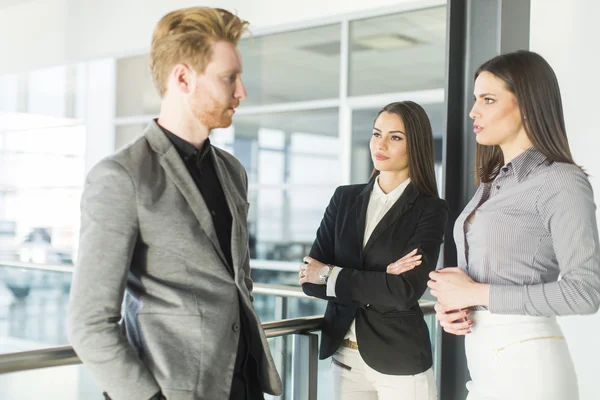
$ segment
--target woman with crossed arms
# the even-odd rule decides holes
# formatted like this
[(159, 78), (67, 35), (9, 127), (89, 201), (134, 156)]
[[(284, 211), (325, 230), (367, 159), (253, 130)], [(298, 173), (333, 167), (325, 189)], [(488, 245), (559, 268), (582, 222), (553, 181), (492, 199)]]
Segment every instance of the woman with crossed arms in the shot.
[(417, 103), (407, 101), (389, 104), (380, 111), (374, 123), (370, 144), (370, 149), (375, 170), (368, 184), (342, 186), (336, 190), (326, 211), (310, 253), (300, 267), (300, 282), (306, 294), (329, 300), (325, 314), (320, 353), (321, 359), (332, 356), (332, 374), (335, 399), (378, 400), (394, 399), (413, 400), (433, 400), (437, 398), (435, 381), (433, 376), (430, 337), (418, 301), (425, 291), (429, 272), (435, 269), (447, 221), (447, 203), (438, 197), (434, 171), (434, 152), (431, 126), (426, 113)]

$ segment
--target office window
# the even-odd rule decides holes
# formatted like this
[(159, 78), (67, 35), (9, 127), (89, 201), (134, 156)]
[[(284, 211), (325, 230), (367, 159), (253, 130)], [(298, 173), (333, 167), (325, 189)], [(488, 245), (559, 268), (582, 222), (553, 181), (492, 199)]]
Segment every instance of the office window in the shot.
[(339, 94), (340, 60), (340, 24), (333, 24), (324, 26), (248, 38), (241, 41), (239, 46), (244, 68), (243, 77), (249, 97), (242, 103), (245, 106), (316, 100), (321, 99), (336, 98)]
[(350, 82), (349, 93), (353, 96), (444, 88), (444, 69), (446, 34), (446, 7), (436, 7), (353, 21), (350, 25)]
[[(0, 257), (6, 260), (13, 260), (46, 264), (70, 264), (76, 251), (79, 220), (79, 202), (83, 185), (85, 140), (85, 128), (81, 125), (17, 130), (0, 132), (0, 213), (0, 220), (14, 227), (11, 236), (3, 235), (3, 244)], [(26, 120), (28, 115), (22, 115), (22, 119)]]

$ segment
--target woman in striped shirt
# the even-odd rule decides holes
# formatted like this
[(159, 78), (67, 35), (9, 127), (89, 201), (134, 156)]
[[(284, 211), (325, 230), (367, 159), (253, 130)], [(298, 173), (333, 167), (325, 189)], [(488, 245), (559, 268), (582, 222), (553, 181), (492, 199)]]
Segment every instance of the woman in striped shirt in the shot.
[(519, 400), (523, 399), (574, 400), (578, 398), (577, 378), (568, 348), (555, 316), (596, 313), (600, 302), (600, 250), (592, 189), (585, 172), (573, 162), (567, 139), (558, 82), (550, 65), (537, 53), (518, 51), (494, 57), (476, 71), (474, 90), (475, 103), (469, 115), (473, 120), (477, 143), (476, 166), (478, 191), (456, 221), (454, 232), (458, 256), (458, 268), (448, 268), (430, 273), (431, 294), (437, 298), (437, 317), (445, 331), (457, 335), (466, 335), (465, 346), (471, 381), (467, 383), (468, 400), (493, 399)]

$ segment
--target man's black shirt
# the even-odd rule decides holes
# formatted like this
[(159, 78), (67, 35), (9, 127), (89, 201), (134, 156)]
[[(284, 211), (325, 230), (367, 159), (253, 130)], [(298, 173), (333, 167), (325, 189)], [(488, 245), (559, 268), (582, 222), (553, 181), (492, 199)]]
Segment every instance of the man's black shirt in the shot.
[(175, 147), (199, 190), (212, 216), (214, 228), (215, 228), (219, 243), (228, 263), (229, 271), (233, 276), (233, 267), (231, 251), (231, 240), (232, 218), (222, 187), (215, 170), (213, 157), (212, 154), (210, 141), (208, 137), (200, 150), (196, 149), (193, 145), (162, 127), (161, 128)]

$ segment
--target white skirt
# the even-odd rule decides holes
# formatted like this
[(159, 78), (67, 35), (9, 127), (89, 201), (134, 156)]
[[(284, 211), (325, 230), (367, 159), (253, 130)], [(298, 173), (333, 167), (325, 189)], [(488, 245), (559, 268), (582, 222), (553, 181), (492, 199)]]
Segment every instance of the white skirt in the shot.
[(467, 400), (578, 400), (578, 385), (574, 366), (563, 334), (555, 318), (492, 314), (488, 311), (474, 311), (469, 317), (474, 323), (469, 334), (465, 337), (466, 354), (471, 380), (466, 384), (469, 391)]

